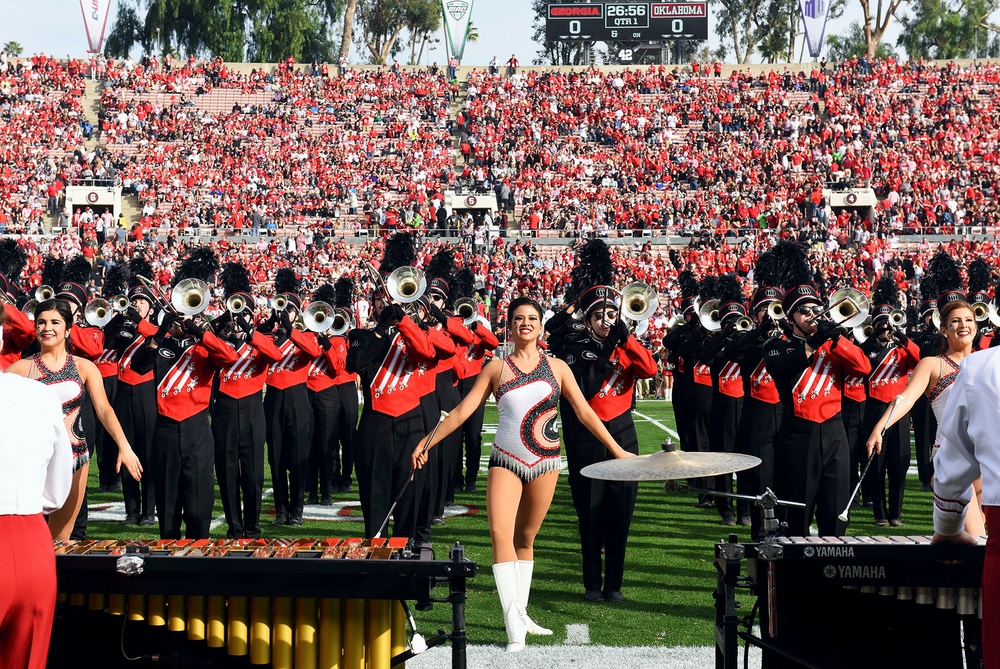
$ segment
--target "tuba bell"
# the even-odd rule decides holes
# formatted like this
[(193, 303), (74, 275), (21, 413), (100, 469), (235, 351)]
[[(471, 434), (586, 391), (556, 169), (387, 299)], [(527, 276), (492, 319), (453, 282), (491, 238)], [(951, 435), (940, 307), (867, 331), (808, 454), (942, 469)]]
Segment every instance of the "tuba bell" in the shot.
[(353, 316), (347, 309), (341, 308), (334, 308), (330, 330), (330, 336), (340, 336), (345, 334), (356, 326)]
[(226, 299), (226, 309), (233, 315), (241, 313), (248, 308), (247, 301), (245, 297), (239, 294), (235, 294)]
[(698, 312), (699, 319), (703, 328), (708, 331), (713, 332), (717, 332), (721, 330), (720, 307), (720, 300), (716, 299), (711, 299), (700, 305)]
[(208, 307), (209, 287), (207, 283), (199, 279), (193, 278), (187, 278), (178, 282), (171, 292), (170, 304), (177, 313), (184, 316), (193, 316), (201, 313)]
[(89, 325), (96, 327), (103, 327), (109, 323), (115, 314), (112, 304), (108, 300), (101, 298), (95, 298), (87, 303), (84, 312), (84, 318)]
[(648, 284), (641, 282), (635, 282), (624, 287), (620, 294), (620, 314), (623, 319), (634, 321), (641, 321), (650, 318), (658, 307), (658, 295), (656, 290)]
[(42, 302), (51, 299), (55, 296), (56, 292), (52, 286), (43, 284), (37, 287), (34, 292), (34, 299), (38, 302)]
[(325, 302), (321, 301), (313, 301), (304, 309), (301, 317), (305, 328), (315, 333), (324, 333), (332, 327), (334, 320), (334, 310), (332, 306)]
[(479, 315), (477, 303), (471, 298), (460, 298), (454, 302), (453, 306), (455, 314), (463, 320), (463, 325), (468, 328), (476, 321)]

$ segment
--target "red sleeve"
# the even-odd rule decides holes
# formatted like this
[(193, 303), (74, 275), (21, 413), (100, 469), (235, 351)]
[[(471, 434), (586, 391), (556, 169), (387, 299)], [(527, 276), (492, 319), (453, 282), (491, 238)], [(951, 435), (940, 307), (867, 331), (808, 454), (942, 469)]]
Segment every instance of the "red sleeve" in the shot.
[(145, 319), (141, 319), (137, 325), (137, 332), (144, 337), (149, 338), (155, 335), (158, 330), (158, 326)]
[(103, 352), (104, 346), (104, 337), (103, 332), (100, 328), (75, 325), (70, 331), (70, 343), (73, 349), (74, 354), (89, 360), (93, 360), (99, 357)]
[(260, 352), (263, 357), (273, 362), (278, 362), (283, 358), (280, 350), (274, 343), (273, 336), (263, 334), (258, 331), (254, 330), (250, 343), (255, 348)]
[(22, 351), (30, 346), (35, 341), (35, 333), (34, 322), (22, 311), (8, 303), (4, 303), (4, 309), (6, 320), (4, 327), (4, 349)]
[(431, 342), (435, 350), (437, 358), (446, 359), (455, 356), (456, 350), (455, 342), (443, 330), (431, 327), (427, 332), (427, 337)]
[(231, 365), (237, 361), (239, 357), (234, 348), (220, 339), (211, 332), (207, 331), (203, 335), (200, 345), (206, 349), (210, 360), (216, 367), (223, 367)]
[(303, 332), (293, 327), (289, 336), (293, 343), (304, 353), (313, 358), (319, 357), (322, 353), (322, 349), (319, 345), (315, 334), (310, 332)]
[(910, 370), (914, 369), (917, 364), (920, 360), (920, 352), (919, 348), (912, 339), (908, 339), (907, 344), (902, 351), (902, 359), (908, 366)]
[(346, 366), (346, 348), (342, 353), (340, 347), (331, 345), (331, 347), (323, 352), (323, 356), (332, 368), (334, 377), (344, 373)]
[(828, 346), (831, 353), (839, 359), (840, 359), (846, 371), (859, 375), (868, 375), (871, 371), (871, 364), (867, 357), (857, 345), (853, 343), (844, 336), (840, 336), (833, 342), (826, 342), (822, 346)]
[(447, 330), (454, 341), (463, 346), (467, 346), (473, 344), (476, 340), (475, 336), (471, 330), (465, 326), (463, 320), (457, 317), (450, 317), (447, 321)]
[(635, 376), (639, 378), (650, 378), (656, 375), (657, 369), (657, 365), (651, 352), (647, 349), (636, 339), (634, 335), (630, 335), (620, 348), (624, 350), (633, 367)]
[(487, 327), (480, 322), (476, 322), (474, 332), (479, 339), (479, 345), (484, 350), (495, 350), (499, 345), (499, 341), (493, 332)]
[(404, 315), (403, 319), (399, 322), (398, 326), (400, 333), (404, 339), (414, 357), (427, 361), (432, 360), (437, 355), (434, 347), (427, 335), (408, 315)]

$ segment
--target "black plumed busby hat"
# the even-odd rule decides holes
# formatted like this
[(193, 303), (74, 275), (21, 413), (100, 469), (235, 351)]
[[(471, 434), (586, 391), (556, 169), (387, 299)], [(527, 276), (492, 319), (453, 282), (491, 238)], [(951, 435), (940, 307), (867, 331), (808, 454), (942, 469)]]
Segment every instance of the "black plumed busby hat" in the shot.
[(822, 304), (822, 300), (812, 280), (812, 272), (809, 266), (806, 249), (802, 244), (786, 241), (780, 241), (774, 249), (782, 288), (784, 292), (782, 303), (783, 311), (790, 317), (801, 306), (807, 304)]
[(62, 284), (64, 275), (65, 265), (65, 261), (60, 258), (52, 256), (47, 256), (43, 262), (43, 267), (41, 277), (41, 284), (49, 286), (55, 289)]
[(20, 290), (19, 285), (20, 276), (27, 262), (27, 254), (14, 238), (5, 238), (0, 241), (0, 289), (13, 301)]
[(475, 292), (475, 277), (471, 269), (465, 267), (460, 269), (454, 274), (451, 292), (449, 298), (449, 302), (452, 306), (458, 299), (465, 298), (472, 298)]
[(379, 272), (384, 277), (399, 267), (416, 265), (417, 257), (413, 237), (407, 232), (397, 232), (385, 242), (382, 261), (379, 267)]
[(146, 300), (151, 305), (156, 303), (155, 297), (147, 286), (140, 281), (138, 277), (142, 277), (151, 283), (153, 279), (153, 273), (151, 265), (144, 257), (139, 256), (133, 258), (129, 261), (127, 273), (129, 278), (129, 285), (128, 296), (130, 300), (140, 298)]
[(952, 301), (966, 301), (967, 297), (962, 288), (962, 281), (958, 266), (952, 257), (944, 251), (940, 251), (930, 260), (929, 269), (939, 290), (938, 303), (939, 308)]
[(777, 260), (773, 249), (769, 249), (760, 254), (755, 265), (753, 277), (757, 287), (754, 292), (751, 301), (751, 310), (755, 312), (764, 305), (774, 301), (781, 302), (783, 295), (780, 286), (780, 277)]
[(920, 286), (921, 300), (919, 310), (921, 319), (932, 313), (937, 307), (937, 298), (939, 294), (938, 288), (933, 276), (925, 272), (920, 281)]
[(967, 270), (968, 284), (968, 295), (970, 303), (981, 303), (985, 304), (989, 302), (989, 291), (992, 280), (992, 271), (988, 262), (980, 256), (974, 259), (969, 265)]
[(329, 283), (324, 283), (315, 290), (312, 296), (312, 301), (324, 302), (332, 307), (335, 306), (336, 296), (336, 291), (334, 286)]
[(243, 264), (238, 262), (228, 262), (223, 264), (219, 276), (219, 282), (223, 289), (224, 294), (227, 298), (235, 294), (243, 294), (247, 296), (252, 296), (252, 286), (249, 272)]
[(727, 325), (727, 319), (743, 317), (747, 315), (744, 297), (739, 281), (734, 274), (728, 273), (718, 277), (716, 289), (720, 303), (719, 317), (722, 324)]
[(428, 292), (434, 294), (442, 299), (447, 299), (450, 292), (455, 269), (454, 254), (453, 250), (449, 247), (436, 252), (427, 266), (425, 273), (428, 283)]
[(301, 310), (301, 299), (299, 295), (300, 286), (300, 282), (294, 270), (287, 268), (281, 268), (276, 272), (274, 283), (276, 293), (285, 296), (292, 304), (296, 310)]
[(88, 260), (81, 254), (77, 254), (66, 263), (63, 273), (62, 280), (57, 287), (56, 298), (65, 300), (75, 303), (81, 308), (85, 306), (88, 300), (88, 295), (86, 287), (92, 277), (93, 269)]
[[(613, 284), (614, 270), (609, 248), (602, 239), (589, 239), (577, 249), (577, 262), (571, 272), (571, 281), (566, 300), (576, 300), (581, 310), (585, 313), (609, 301), (614, 302), (614, 291), (609, 288)], [(589, 293), (585, 306), (582, 301), (585, 293), (598, 287), (603, 287), (609, 289)]]
[(898, 287), (892, 279), (887, 277), (882, 277), (876, 283), (872, 295), (871, 302), (872, 306), (871, 315), (872, 323), (874, 324), (882, 320), (887, 320), (890, 316), (892, 312), (900, 307), (899, 294)]
[(107, 268), (102, 288), (104, 296), (109, 299), (121, 295), (125, 295), (127, 292), (128, 279), (126, 271), (123, 266), (117, 264)]
[(354, 283), (350, 278), (342, 275), (334, 284), (334, 300), (331, 304), (336, 307), (347, 309), (351, 308), (353, 303)]

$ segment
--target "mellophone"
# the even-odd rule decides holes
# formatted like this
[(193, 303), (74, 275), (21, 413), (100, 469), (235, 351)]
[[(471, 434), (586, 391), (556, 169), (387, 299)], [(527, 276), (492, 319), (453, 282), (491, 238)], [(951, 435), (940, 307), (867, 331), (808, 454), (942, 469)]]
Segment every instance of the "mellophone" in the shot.
[[(762, 667), (769, 669), (792, 667), (851, 668), (896, 666), (944, 669), (979, 666), (981, 655), (980, 588), (985, 545), (931, 545), (929, 537), (882, 536), (779, 538), (769, 543), (739, 543), (735, 534), (727, 542), (716, 544), (716, 668), (734, 669), (739, 665), (739, 640), (762, 648)], [(749, 590), (753, 605), (744, 619), (737, 615), (736, 592)], [(750, 633), (757, 610), (760, 614), (760, 637)]]
[[(175, 633), (166, 638), (195, 642), (256, 665), (301, 669), (340, 667), (353, 669), (386, 667), (420, 650), (406, 651), (404, 600), (416, 601), (418, 608), (429, 608), (430, 602), (443, 601), (452, 604), (452, 631), (427, 642), (431, 645), (451, 640), (454, 667), (465, 667), (465, 618), (466, 579), (475, 575), (476, 563), (465, 558), (463, 546), (455, 544), (448, 560), (434, 560), (430, 549), (411, 550), (406, 539), (231, 539), (55, 542), (61, 618), (84, 615), (96, 611)], [(448, 597), (435, 600), (434, 585), (448, 582)], [(50, 664), (62, 646), (54, 632)], [(67, 625), (74, 636), (79, 622)]]

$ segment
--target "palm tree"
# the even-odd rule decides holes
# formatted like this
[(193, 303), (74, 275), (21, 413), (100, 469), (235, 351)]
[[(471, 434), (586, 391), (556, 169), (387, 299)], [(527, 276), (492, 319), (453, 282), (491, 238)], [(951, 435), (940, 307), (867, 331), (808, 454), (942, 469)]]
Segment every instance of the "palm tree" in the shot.
[(478, 30), (471, 21), (467, 24), (466, 37), (466, 42), (478, 42), (479, 36), (480, 36)]
[(19, 42), (15, 41), (9, 41), (3, 45), (2, 49), (10, 56), (15, 58), (19, 58), (23, 52), (23, 46)]

